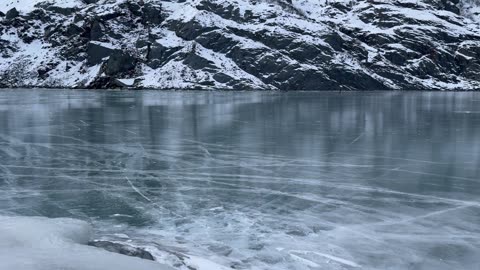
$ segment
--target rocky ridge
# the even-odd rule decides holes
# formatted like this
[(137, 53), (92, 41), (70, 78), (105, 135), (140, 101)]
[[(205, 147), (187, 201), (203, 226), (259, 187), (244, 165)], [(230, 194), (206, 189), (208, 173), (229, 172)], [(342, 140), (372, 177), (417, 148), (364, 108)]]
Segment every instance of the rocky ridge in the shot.
[(189, 89), (269, 89), (292, 90), (375, 90), (379, 89), (438, 90), (480, 90), (480, 11), (478, 0), (213, 0), (148, 0), (142, 1), (122, 0), (6, 0), (0, 3), (0, 87), (121, 88)]

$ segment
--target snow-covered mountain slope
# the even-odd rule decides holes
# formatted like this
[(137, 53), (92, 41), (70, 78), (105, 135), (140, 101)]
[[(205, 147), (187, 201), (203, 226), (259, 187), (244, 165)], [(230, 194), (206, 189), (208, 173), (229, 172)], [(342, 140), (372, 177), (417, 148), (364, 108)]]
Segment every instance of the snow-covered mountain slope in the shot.
[(459, 2), (459, 7), (462, 13), (462, 15), (469, 17), (477, 22), (480, 21), (480, 0), (463, 0)]
[(37, 86), (43, 87), (102, 88), (120, 87), (193, 89), (283, 89), (287, 90), (370, 89), (480, 89), (480, 27), (479, 4), (477, 0), (231, 0), (166, 0), (2, 0), (0, 6), (0, 86), (7, 87)]

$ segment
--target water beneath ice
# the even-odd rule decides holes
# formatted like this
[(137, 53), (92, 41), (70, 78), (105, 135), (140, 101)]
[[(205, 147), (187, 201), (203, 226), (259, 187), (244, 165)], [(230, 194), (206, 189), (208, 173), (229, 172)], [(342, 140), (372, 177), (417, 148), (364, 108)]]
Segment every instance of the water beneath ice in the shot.
[[(346, 93), (314, 92), (164, 92), (40, 90), (0, 90), (0, 215), (67, 217), (85, 220), (92, 224), (97, 238), (119, 241), (146, 247), (156, 255), (158, 260), (182, 269), (199, 266), (209, 270), (219, 269), (477, 269), (480, 264), (480, 93), (396, 92)], [(182, 256), (191, 256), (192, 260), (181, 260)]]

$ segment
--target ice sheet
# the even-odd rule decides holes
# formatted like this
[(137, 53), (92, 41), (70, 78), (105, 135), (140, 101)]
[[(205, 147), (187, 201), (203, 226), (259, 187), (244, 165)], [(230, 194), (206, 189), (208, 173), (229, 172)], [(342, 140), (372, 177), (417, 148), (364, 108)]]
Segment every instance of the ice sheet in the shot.
[(120, 242), (147, 248), (159, 261), (182, 270), (189, 266), (204, 269), (251, 269), (300, 270), (311, 269), (475, 269), (480, 263), (480, 139), (480, 114), (459, 112), (477, 112), (480, 98), (478, 93), (381, 92), (377, 93), (253, 93), (163, 92), (25, 91), (0, 91), (0, 214), (80, 218), (92, 224), (95, 238)]

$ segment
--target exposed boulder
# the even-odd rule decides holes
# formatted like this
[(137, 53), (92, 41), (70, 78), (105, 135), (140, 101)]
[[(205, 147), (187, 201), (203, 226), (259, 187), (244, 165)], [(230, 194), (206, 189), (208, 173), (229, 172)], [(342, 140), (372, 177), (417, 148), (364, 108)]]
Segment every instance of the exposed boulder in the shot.
[(8, 20), (12, 20), (18, 17), (20, 14), (16, 8), (11, 8), (13, 9), (8, 10), (6, 14), (5, 15), (5, 19)]
[(47, 78), (49, 77), (48, 73), (55, 68), (58, 64), (59, 63), (47, 63), (38, 69), (38, 76), (43, 79)]
[(142, 7), (137, 1), (133, 1), (129, 0), (121, 4), (121, 5), (126, 7), (132, 14), (139, 17), (142, 16)]
[(51, 20), (44, 9), (39, 9), (41, 8), (37, 9), (36, 9), (29, 13), (24, 15), (23, 18), (26, 18), (24, 19), (31, 22), (36, 21), (38, 21), (42, 23), (43, 24), (47, 24), (47, 26), (49, 26), (51, 25), (47, 22), (51, 21)]
[(175, 31), (176, 35), (186, 40), (193, 40), (201, 35), (202, 34), (216, 29), (213, 27), (206, 27), (201, 24), (201, 23), (194, 20), (192, 20), (186, 23), (182, 22), (174, 22), (171, 24), (171, 28)]
[(114, 49), (108, 47), (97, 43), (90, 42), (87, 46), (87, 64), (92, 66), (98, 64), (100, 64), (104, 58), (109, 57), (114, 51)]
[(65, 36), (70, 37), (75, 36), (79, 36), (84, 30), (84, 29), (80, 27), (75, 24), (68, 24), (64, 32)]
[(197, 55), (194, 53), (189, 53), (184, 60), (183, 63), (191, 68), (196, 70), (210, 68), (214, 68), (214, 66), (212, 62), (202, 57)]
[(107, 76), (96, 76), (94, 80), (87, 85), (86, 84), (86, 88), (91, 89), (113, 89), (118, 88), (118, 86), (115, 82), (115, 79), (111, 77)]
[(101, 40), (104, 36), (104, 26), (98, 20), (94, 20), (91, 25), (90, 35), (90, 39), (93, 40), (97, 40), (95, 41)]
[(460, 2), (460, 0), (427, 0), (426, 2), (435, 6), (441, 9), (442, 9), (459, 14), (460, 12), (459, 6)]
[(218, 82), (223, 83), (227, 83), (233, 81), (233, 78), (230, 76), (226, 74), (222, 73), (216, 73), (215, 75), (214, 73), (213, 79), (217, 81)]
[(155, 42), (155, 43), (146, 46), (150, 46), (150, 48), (147, 57), (147, 65), (151, 67), (152, 68), (158, 68), (165, 63), (166, 63), (171, 56), (181, 48), (178, 48), (166, 47), (160, 44)]
[(46, 10), (59, 14), (66, 16), (69, 16), (73, 14), (73, 13), (78, 10), (75, 8), (66, 8), (53, 5), (46, 7)]
[(224, 3), (220, 3), (209, 1), (203, 0), (197, 5), (197, 9), (209, 11), (219, 15), (220, 16), (226, 19), (237, 21), (243, 21), (243, 17), (240, 13), (240, 9), (234, 5), (232, 4)]
[(163, 19), (160, 5), (155, 4), (151, 3), (146, 3), (143, 8), (143, 18), (144, 22), (150, 25), (157, 25), (161, 24)]
[(114, 50), (106, 64), (105, 71), (106, 74), (111, 76), (131, 71), (135, 68), (136, 62), (136, 58), (131, 55), (131, 54), (121, 50)]
[(89, 241), (88, 245), (103, 249), (112, 252), (133, 257), (137, 257), (143, 259), (154, 261), (154, 258), (151, 253), (143, 249), (126, 245), (125, 244), (117, 243), (109, 241)]

